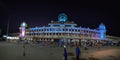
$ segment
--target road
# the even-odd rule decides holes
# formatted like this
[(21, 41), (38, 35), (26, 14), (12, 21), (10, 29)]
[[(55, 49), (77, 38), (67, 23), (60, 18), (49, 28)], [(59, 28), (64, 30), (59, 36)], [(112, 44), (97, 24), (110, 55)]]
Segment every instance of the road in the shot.
[[(59, 47), (47, 46), (43, 46), (32, 44), (26, 44), (25, 47), (25, 56), (23, 56), (23, 50), (24, 52), (23, 44), (10, 43), (6, 42), (0, 42), (0, 60), (63, 60), (63, 47)], [(81, 58), (83, 58), (87, 60), (89, 59), (90, 60), (90, 57), (92, 57), (96, 58), (100, 60), (120, 60), (120, 47), (104, 47), (100, 49), (93, 47), (95, 48), (91, 47), (93, 48), (90, 47), (87, 51), (82, 48), (81, 49), (82, 54), (81, 52)], [(69, 57), (68, 55), (68, 60), (73, 60), (75, 57), (75, 47), (67, 47), (67, 52), (72, 54), (74, 55), (69, 55), (68, 53)]]

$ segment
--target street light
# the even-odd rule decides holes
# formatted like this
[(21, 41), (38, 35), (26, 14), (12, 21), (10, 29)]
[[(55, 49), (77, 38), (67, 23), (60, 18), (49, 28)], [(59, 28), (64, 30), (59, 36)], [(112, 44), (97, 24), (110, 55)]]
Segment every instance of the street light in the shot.
[(25, 56), (25, 41), (23, 44), (23, 56)]

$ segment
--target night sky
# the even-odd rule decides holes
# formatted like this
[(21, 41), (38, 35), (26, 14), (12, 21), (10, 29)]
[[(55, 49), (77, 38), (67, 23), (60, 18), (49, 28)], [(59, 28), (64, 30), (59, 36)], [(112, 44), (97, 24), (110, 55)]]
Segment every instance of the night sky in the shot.
[(120, 11), (119, 3), (111, 1), (93, 1), (89, 1), (71, 0), (57, 0), (53, 1), (53, 0), (44, 1), (38, 0), (40, 1), (22, 0), (4, 0), (2, 1), (0, 0), (0, 27), (2, 31), (2, 34), (6, 34), (7, 27), (7, 23), (9, 19), (9, 33), (14, 33), (19, 32), (19, 27), (21, 22), (25, 21), (28, 25), (28, 27), (32, 27), (39, 26), (47, 25), (51, 20), (56, 21), (57, 21), (57, 18), (60, 13), (66, 13), (68, 16), (68, 21), (73, 21), (79, 25), (77, 26), (81, 26), (87, 28), (89, 28), (88, 27), (93, 29), (98, 27), (100, 23), (104, 23), (106, 26), (107, 30), (107, 34), (110, 35), (116, 36), (120, 36), (120, 21), (119, 23), (120, 18), (119, 11)]

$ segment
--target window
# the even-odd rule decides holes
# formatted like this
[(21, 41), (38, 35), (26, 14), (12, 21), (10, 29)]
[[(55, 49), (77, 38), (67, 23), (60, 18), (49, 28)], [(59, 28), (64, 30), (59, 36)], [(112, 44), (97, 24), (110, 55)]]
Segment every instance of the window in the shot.
[(50, 27), (50, 31), (52, 31), (52, 29)]
[(71, 27), (71, 25), (64, 25), (67, 27)]
[(60, 26), (58, 25), (52, 25), (55, 27)]
[(65, 31), (64, 27), (62, 30)]
[(77, 31), (77, 29), (74, 30)]
[(74, 29), (71, 30), (74, 31)]

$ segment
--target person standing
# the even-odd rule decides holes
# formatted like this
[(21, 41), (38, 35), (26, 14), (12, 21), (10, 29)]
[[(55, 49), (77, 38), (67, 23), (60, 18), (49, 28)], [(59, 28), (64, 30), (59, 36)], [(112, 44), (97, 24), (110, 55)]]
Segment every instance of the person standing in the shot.
[(66, 46), (64, 46), (64, 60), (67, 60), (67, 53)]
[(76, 50), (76, 56), (77, 60), (79, 60), (79, 56), (81, 52), (79, 47), (77, 45)]

